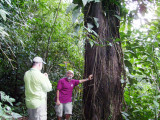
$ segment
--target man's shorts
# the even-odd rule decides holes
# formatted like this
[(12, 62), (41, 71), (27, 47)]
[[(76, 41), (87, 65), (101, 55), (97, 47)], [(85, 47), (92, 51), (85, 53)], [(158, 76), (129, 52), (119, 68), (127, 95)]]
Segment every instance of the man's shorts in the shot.
[(47, 106), (48, 105), (44, 104), (39, 107), (35, 109), (28, 109), (29, 119), (30, 120), (47, 120)]
[(60, 117), (62, 117), (63, 113), (64, 110), (64, 114), (72, 114), (72, 102), (67, 102), (69, 103), (61, 103), (60, 105), (56, 105), (55, 107), (56, 115)]

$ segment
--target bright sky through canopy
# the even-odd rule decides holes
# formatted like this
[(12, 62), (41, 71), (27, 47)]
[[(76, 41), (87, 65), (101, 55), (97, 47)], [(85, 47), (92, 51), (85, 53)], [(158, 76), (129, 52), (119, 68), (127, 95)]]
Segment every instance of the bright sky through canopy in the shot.
[[(141, 26), (142, 25), (147, 24), (145, 23), (150, 22), (154, 19), (156, 19), (155, 14), (155, 6), (152, 4), (151, 4), (148, 2), (146, 6), (147, 6), (147, 13), (146, 11), (145, 15), (140, 14), (142, 13), (137, 13), (137, 19), (134, 19), (133, 21), (133, 25), (135, 29), (139, 29)], [(127, 2), (126, 6), (129, 11), (132, 11), (137, 9), (138, 3), (136, 2)]]
[[(133, 23), (134, 29), (138, 29), (142, 27), (140, 26), (143, 25), (147, 23), (148, 22), (150, 22), (154, 19), (156, 19), (154, 12), (155, 14), (155, 6), (152, 5), (155, 3), (152, 4), (148, 2), (147, 3), (147, 13), (144, 15), (140, 14), (142, 13), (137, 13), (137, 18), (134, 19), (132, 25)], [(126, 0), (126, 6), (128, 10), (129, 8), (129, 11), (132, 11), (137, 9), (138, 5), (137, 1), (132, 2), (134, 1), (132, 0)], [(63, 2), (72, 3), (73, 0), (62, 0)], [(141, 30), (144, 31), (146, 30)]]
[(63, 0), (61, 1), (70, 3), (74, 0)]

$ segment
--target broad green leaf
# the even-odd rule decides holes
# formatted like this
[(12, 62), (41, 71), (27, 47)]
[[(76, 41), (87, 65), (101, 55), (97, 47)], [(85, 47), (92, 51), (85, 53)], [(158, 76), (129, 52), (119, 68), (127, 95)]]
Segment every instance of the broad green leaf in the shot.
[(87, 27), (90, 29), (94, 28), (92, 27), (94, 26), (90, 23), (87, 23)]
[(92, 32), (92, 30), (88, 28), (84, 27), (88, 32)]
[(160, 97), (160, 96), (159, 94), (158, 96), (155, 97), (159, 99)]
[(150, 26), (151, 31), (152, 30), (156, 30), (156, 27), (154, 26)]
[(7, 120), (11, 120), (12, 118), (12, 116), (5, 113), (4, 115), (3, 113), (3, 117)]
[(80, 8), (77, 8), (73, 10), (72, 17), (72, 22), (75, 23), (80, 14)]
[(158, 102), (154, 100), (153, 102), (156, 107), (158, 108), (159, 107), (159, 103)]
[(76, 7), (79, 5), (72, 3), (67, 7), (66, 11), (66, 15), (67, 14), (71, 11)]
[(94, 43), (92, 40), (89, 40), (89, 42), (91, 46), (91, 49), (93, 47)]
[(4, 28), (0, 26), (0, 34), (3, 36), (9, 36), (9, 34), (8, 33), (4, 31)]
[(125, 83), (124, 79), (121, 79), (121, 82), (122, 84)]
[(126, 117), (130, 116), (125, 112), (121, 112), (123, 117), (124, 117), (125, 120), (130, 120)]
[(11, 114), (14, 119), (18, 119), (18, 118), (22, 117), (20, 114), (13, 112)]
[(131, 65), (130, 61), (126, 60), (124, 61), (126, 68), (127, 66), (130, 72), (132, 71), (132, 63)]
[(94, 19), (95, 24), (98, 29), (99, 25), (98, 20), (99, 22), (98, 18), (93, 17)]
[(121, 112), (123, 115), (128, 116), (130, 116), (125, 112)]
[(67, 33), (70, 35), (74, 37), (75, 36), (77, 36), (77, 33), (75, 32), (71, 33)]
[(65, 64), (59, 64), (61, 67), (65, 67)]
[(158, 35), (157, 33), (157, 38), (160, 38), (160, 32)]
[(121, 20), (121, 17), (117, 15), (113, 15), (120, 20)]
[(160, 11), (160, 7), (157, 7), (157, 10)]
[(111, 42), (108, 43), (109, 46), (113, 46)]
[(119, 38), (116, 38), (114, 42), (119, 42), (123, 40)]
[(102, 2), (99, 0), (95, 0), (95, 2)]
[(98, 34), (93, 30), (92, 29), (93, 34), (97, 37), (98, 37)]
[(6, 21), (6, 14), (8, 14), (8, 12), (4, 11), (6, 10), (0, 9), (0, 13), (2, 18), (3, 18), (4, 21)]

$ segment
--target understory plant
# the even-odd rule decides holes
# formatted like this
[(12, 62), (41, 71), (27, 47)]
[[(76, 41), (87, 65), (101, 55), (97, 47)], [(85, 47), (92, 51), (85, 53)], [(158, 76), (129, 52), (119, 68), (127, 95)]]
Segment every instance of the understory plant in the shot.
[(21, 115), (15, 112), (14, 113), (12, 109), (13, 107), (13, 102), (15, 102), (15, 99), (10, 97), (11, 96), (6, 95), (3, 91), (0, 91), (0, 100), (1, 98), (0, 105), (0, 120), (10, 120), (17, 119), (23, 116), (21, 116)]

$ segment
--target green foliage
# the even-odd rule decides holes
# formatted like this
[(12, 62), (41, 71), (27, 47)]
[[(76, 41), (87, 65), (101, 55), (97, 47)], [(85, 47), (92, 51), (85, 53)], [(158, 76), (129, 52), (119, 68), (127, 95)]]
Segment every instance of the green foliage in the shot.
[[(8, 37), (3, 37), (1, 43), (1, 52), (6, 54), (0, 54), (0, 78), (1, 84), (0, 86), (1, 90), (7, 92), (10, 96), (15, 98), (17, 100), (14, 104), (14, 110), (24, 116), (27, 116), (26, 105), (25, 107), (24, 84), (23, 80), (24, 72), (30, 68), (33, 57), (40, 56), (44, 58), (47, 63), (44, 67), (43, 72), (47, 72), (52, 83), (53, 87), (53, 91), (48, 94), (48, 119), (56, 117), (54, 107), (54, 99), (56, 91), (57, 82), (60, 78), (65, 76), (66, 70), (70, 69), (74, 70), (75, 74), (75, 79), (81, 79), (82, 77), (84, 60), (83, 57), (84, 48), (83, 50), (84, 43), (83, 42), (82, 30), (80, 29), (76, 32), (74, 28), (75, 24), (72, 23), (71, 13), (66, 14), (66, 9), (69, 4), (61, 3), (58, 1), (49, 0), (27, 1), (18, 1), (14, 0), (16, 1), (12, 1), (12, 6), (4, 4), (5, 8), (9, 14), (4, 24), (6, 28), (6, 32), (8, 33)], [(7, 86), (6, 88), (3, 86)]]
[(143, 25), (138, 29), (134, 28), (135, 27), (130, 24), (130, 19), (128, 19), (128, 21), (124, 23), (126, 24), (121, 23), (121, 27), (120, 31), (121, 35), (121, 39), (124, 50), (124, 61), (126, 68), (125, 67), (127, 74), (127, 86), (125, 89), (125, 95), (124, 93), (125, 101), (125, 105), (124, 112), (122, 113), (125, 119), (134, 119), (138, 120), (145, 119), (159, 119), (159, 103), (158, 105), (159, 99), (159, 68), (160, 70), (159, 61), (159, 40), (158, 35), (160, 30), (159, 28), (158, 19), (156, 19)]
[[(20, 114), (13, 112), (11, 106), (13, 107), (13, 104), (11, 103), (15, 102), (15, 99), (11, 98), (3, 92), (1, 90), (0, 92), (0, 98), (1, 96), (0, 100), (1, 98), (0, 107), (0, 118), (3, 119), (9, 120), (16, 119), (22, 117)], [(8, 105), (6, 104), (9, 103)]]
[(155, 85), (153, 85), (144, 81), (138, 83), (137, 84), (129, 85), (125, 88), (125, 95), (124, 93), (126, 105), (125, 111), (127, 111), (127, 118), (130, 119), (134, 119), (138, 120), (145, 119), (154, 119), (155, 117), (155, 109), (158, 108), (159, 110), (159, 104), (156, 103), (157, 99), (154, 93), (155, 93), (156, 89)]
[[(34, 56), (40, 56), (44, 58), (47, 64), (42, 71), (48, 73), (53, 86), (53, 91), (48, 94), (48, 119), (53, 119), (56, 117), (54, 108), (54, 104), (57, 82), (60, 78), (65, 76), (66, 70), (72, 69), (75, 73), (75, 79), (81, 79), (83, 76), (84, 56), (83, 58), (84, 50), (84, 40), (89, 37), (85, 36), (86, 31), (91, 35), (89, 42), (91, 46), (95, 45), (103, 46), (100, 39), (99, 42), (95, 42), (98, 36), (96, 32), (91, 29), (95, 26), (99, 28), (98, 19), (93, 17), (94, 24), (88, 23), (86, 28), (84, 26), (83, 15), (81, 12), (84, 6), (91, 2), (101, 2), (107, 5), (107, 0), (74, 0), (70, 7), (69, 5), (58, 0), (38, 0), (32, 1), (28, 0), (26, 1), (12, 0), (14, 1), (6, 0), (1, 0), (0, 17), (1, 22), (0, 27), (0, 39), (1, 37), (0, 46), (0, 79), (1, 83), (0, 86), (1, 90), (6, 92), (10, 96), (6, 96), (2, 91), (1, 94), (0, 110), (1, 108), (0, 115), (4, 118), (11, 118), (12, 117), (13, 110), (22, 115), (27, 116), (24, 98), (24, 85), (23, 78), (24, 72), (28, 70), (31, 66), (31, 63)], [(159, 48), (160, 44), (160, 32), (159, 18), (160, 14), (159, 10), (160, 8), (158, 3), (155, 11), (158, 18), (141, 26), (142, 29), (135, 29), (132, 25), (133, 20), (136, 18), (138, 13), (147, 13), (147, 1), (133, 1), (137, 3), (137, 9), (130, 11), (127, 7), (127, 3), (124, 2), (120, 4), (115, 0), (108, 0), (119, 5), (121, 10), (121, 15), (113, 14), (117, 19), (121, 20), (120, 35), (120, 39), (116, 39), (115, 42), (122, 42), (124, 53), (124, 62), (127, 75), (127, 80), (121, 80), (122, 84), (126, 84), (124, 95), (124, 100), (125, 100), (122, 114), (126, 120), (157, 119), (159, 118), (159, 88), (160, 84), (159, 73), (160, 66), (159, 62), (160, 58)], [(81, 85), (75, 89), (73, 95), (73, 102), (74, 106), (72, 119), (81, 119), (83, 111), (82, 110), (82, 85)], [(104, 11), (104, 15), (107, 16), (107, 11)], [(13, 104), (13, 96), (16, 100)], [(109, 42), (108, 45), (112, 45)]]

